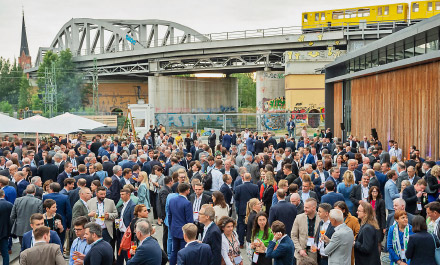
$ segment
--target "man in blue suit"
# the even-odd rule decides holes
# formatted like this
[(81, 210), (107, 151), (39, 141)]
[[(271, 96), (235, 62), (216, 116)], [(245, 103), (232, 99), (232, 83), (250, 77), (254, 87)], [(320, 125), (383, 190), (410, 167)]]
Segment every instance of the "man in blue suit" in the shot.
[(340, 170), (340, 178), (342, 181), (345, 171), (349, 170), (353, 172), (355, 176), (355, 181), (358, 185), (362, 178), (362, 172), (356, 169), (357, 167), (357, 160), (353, 159), (349, 159), (347, 165), (349, 167), (341, 167)]
[(304, 166), (306, 164), (315, 164), (316, 161), (315, 160), (313, 156), (313, 155), (310, 154), (310, 147), (306, 147), (305, 149), (304, 147), (304, 155), (302, 159), (301, 160), (301, 165)]
[[(120, 217), (119, 222), (119, 231), (116, 232), (117, 238), (117, 245), (116, 245), (118, 253), (117, 260), (116, 264), (120, 265), (124, 265), (124, 260), (127, 261), (128, 259), (127, 251), (123, 250), (122, 249), (119, 255), (119, 249), (122, 238), (134, 217), (134, 209), (136, 205), (133, 202), (130, 198), (131, 193), (131, 189), (122, 189), (120, 193), (121, 200), (123, 201), (123, 205), (122, 205), (117, 209), (119, 213)], [(135, 231), (131, 231), (132, 233)]]
[[(39, 213), (35, 213), (31, 215), (30, 220), (30, 225), (32, 229), (31, 231), (26, 232), (23, 236), (22, 241), (21, 252), (33, 246), (35, 242), (34, 241), (33, 231), (37, 228), (43, 226), (44, 226), (44, 218), (43, 214)], [(51, 230), (50, 233), (50, 243), (58, 244), (60, 247), (61, 251), (63, 251), (63, 246), (58, 235), (55, 231)]]
[(12, 225), (10, 221), (10, 217), (13, 206), (13, 204), (5, 200), (5, 195), (4, 191), (0, 189), (0, 214), (1, 212), (0, 219), (0, 252), (2, 256), (3, 260), (3, 264), (9, 264), (8, 241), (11, 231)]
[(131, 259), (127, 261), (126, 265), (154, 265), (161, 264), (162, 258), (162, 251), (157, 241), (151, 237), (151, 233), (152, 229), (151, 223), (145, 219), (141, 219), (136, 225), (135, 231), (133, 231), (138, 239), (140, 243), (136, 250), (137, 251), (130, 250), (132, 255), (135, 255)]
[(237, 212), (238, 218), (238, 226), (237, 228), (240, 242), (240, 246), (243, 246), (244, 242), (244, 237), (246, 233), (246, 225), (244, 221), (245, 220), (247, 203), (250, 199), (255, 198), (259, 199), (259, 190), (257, 185), (250, 182), (252, 177), (250, 173), (245, 173), (243, 177), (244, 179), (244, 183), (236, 187), (234, 198), (236, 202), (236, 206), (238, 210)]
[(276, 193), (278, 201), (277, 204), (273, 205), (270, 209), (269, 215), (269, 219), (268, 221), (270, 225), (276, 221), (280, 221), (285, 224), (285, 230), (287, 235), (289, 236), (292, 229), (293, 224), (296, 218), (297, 210), (296, 206), (285, 200), (285, 191), (282, 189), (278, 189)]
[(71, 162), (66, 161), (64, 164), (64, 171), (57, 176), (57, 181), (60, 185), (62, 189), (64, 186), (64, 181), (66, 178), (70, 178), (72, 175), (73, 167)]
[[(210, 264), (213, 259), (209, 245), (203, 243), (199, 243), (196, 239), (198, 229), (196, 225), (189, 223), (184, 225), (182, 229), (185, 242), (187, 242), (186, 246), (178, 252), (177, 261), (177, 265), (203, 265)], [(221, 248), (221, 241), (219, 246)], [(221, 262), (221, 256), (219, 262)]]
[(221, 251), (222, 239), (221, 232), (217, 225), (214, 223), (215, 215), (215, 211), (213, 207), (205, 203), (200, 210), (199, 215), (199, 222), (204, 225), (202, 236), (202, 243), (208, 244), (212, 253), (212, 258), (209, 264), (212, 265), (221, 265)]
[(246, 144), (247, 150), (253, 154), (255, 153), (255, 149), (254, 145), (256, 141), (254, 138), (254, 137), (251, 133), (248, 138), (246, 140)]
[(177, 254), (179, 250), (185, 247), (185, 242), (183, 236), (182, 228), (185, 224), (194, 222), (193, 217), (193, 212), (191, 203), (188, 201), (187, 197), (190, 192), (190, 185), (186, 183), (180, 183), (177, 188), (179, 195), (169, 201), (169, 214), (168, 218), (169, 226), (169, 230), (172, 237), (172, 242), (173, 246), (171, 255), (170, 260), (170, 265), (176, 265), (177, 261)]
[(325, 182), (326, 195), (325, 193), (325, 195), (321, 197), (321, 203), (327, 203), (331, 205), (333, 208), (334, 203), (338, 201), (346, 202), (345, 201), (344, 197), (342, 194), (338, 193), (335, 192), (335, 185), (333, 181), (329, 180)]
[(285, 226), (281, 221), (276, 221), (272, 223), (271, 229), (274, 234), (274, 240), (269, 241), (269, 245), (266, 249), (263, 244), (263, 246), (266, 250), (266, 258), (274, 258), (274, 265), (287, 265), (296, 264), (296, 261), (294, 255), (295, 248), (293, 242), (287, 235), (285, 230)]
[[(49, 194), (43, 196), (43, 202), (47, 199), (51, 199), (55, 200), (57, 206), (57, 210), (56, 213), (60, 214), (62, 217), (63, 227), (68, 228), (71, 226), (72, 210), (69, 199), (67, 195), (59, 194), (61, 188), (59, 184), (60, 183), (54, 182), (49, 185)], [(61, 242), (64, 242), (65, 237), (66, 229), (60, 235)]]
[(228, 150), (229, 151), (231, 144), (232, 139), (229, 133), (226, 133), (223, 137), (222, 142), (222, 146)]
[(14, 177), (15, 182), (17, 187), (17, 197), (21, 197), (23, 194), (23, 192), (29, 184), (29, 182), (24, 179), (24, 175), (23, 172), (16, 172), (13, 177)]
[(122, 151), (122, 146), (119, 145), (119, 142), (116, 138), (110, 146), (110, 151), (111, 153), (115, 153), (119, 156)]

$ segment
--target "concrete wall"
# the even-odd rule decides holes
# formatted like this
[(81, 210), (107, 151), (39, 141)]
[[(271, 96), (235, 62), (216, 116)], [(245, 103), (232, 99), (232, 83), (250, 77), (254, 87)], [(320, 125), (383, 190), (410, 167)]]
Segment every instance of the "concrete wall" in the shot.
[(256, 71), (256, 104), (258, 113), (279, 112), (285, 112), (285, 107), (284, 72), (280, 71)]
[(325, 78), (323, 74), (317, 75), (287, 75), (285, 79), (286, 100), (286, 109), (295, 113), (307, 113), (311, 110), (315, 109), (319, 110), (323, 110), (325, 106), (325, 84), (324, 82)]
[(185, 77), (163, 76), (156, 76), (154, 77), (148, 77), (148, 86), (149, 104), (155, 108), (155, 113), (195, 113), (218, 112), (238, 112), (238, 80), (235, 78), (205, 78)]

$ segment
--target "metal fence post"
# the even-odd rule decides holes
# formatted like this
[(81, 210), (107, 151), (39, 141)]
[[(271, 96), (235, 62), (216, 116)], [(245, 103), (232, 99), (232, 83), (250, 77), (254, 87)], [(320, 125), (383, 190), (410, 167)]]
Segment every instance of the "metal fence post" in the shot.
[(226, 131), (226, 114), (223, 114), (223, 131)]
[(195, 114), (195, 128), (196, 126), (195, 130), (196, 128), (196, 133), (198, 133), (198, 116), (199, 115)]

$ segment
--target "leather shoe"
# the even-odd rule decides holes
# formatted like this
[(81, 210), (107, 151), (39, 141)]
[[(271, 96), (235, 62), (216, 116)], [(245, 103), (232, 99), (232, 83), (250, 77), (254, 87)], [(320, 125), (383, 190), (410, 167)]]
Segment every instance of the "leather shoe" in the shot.
[(244, 249), (244, 246), (242, 245), (240, 245), (240, 249)]

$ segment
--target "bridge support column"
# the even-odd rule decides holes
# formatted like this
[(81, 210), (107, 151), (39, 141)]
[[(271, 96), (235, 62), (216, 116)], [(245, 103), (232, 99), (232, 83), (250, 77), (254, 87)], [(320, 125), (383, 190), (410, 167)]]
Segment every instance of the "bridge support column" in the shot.
[(148, 86), (149, 104), (155, 108), (155, 113), (207, 113), (230, 112), (238, 112), (238, 82), (236, 78), (206, 78), (186, 77), (164, 76), (152, 76), (148, 78)]
[[(285, 84), (283, 71), (268, 71), (256, 71), (256, 101), (257, 113), (261, 114), (281, 112), (285, 112), (285, 92), (284, 88)], [(283, 116), (266, 114), (268, 115), (261, 115), (257, 116), (257, 128), (260, 130), (265, 130), (267, 129), (271, 130), (282, 129), (280, 125), (284, 123), (285, 117)], [(277, 120), (278, 125), (274, 125), (274, 120)], [(280, 119), (284, 121), (280, 122)]]

